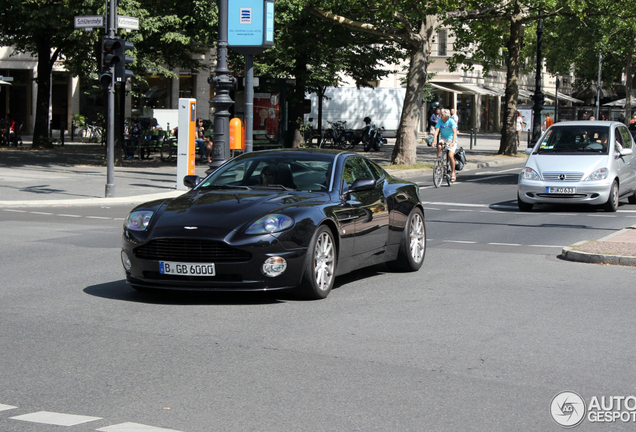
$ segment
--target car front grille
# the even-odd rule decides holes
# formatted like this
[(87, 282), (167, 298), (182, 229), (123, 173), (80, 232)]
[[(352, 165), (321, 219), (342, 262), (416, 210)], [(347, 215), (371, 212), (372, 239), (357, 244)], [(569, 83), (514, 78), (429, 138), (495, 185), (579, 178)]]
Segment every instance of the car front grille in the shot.
[(246, 262), (250, 260), (252, 255), (248, 252), (228, 246), (222, 242), (198, 239), (156, 239), (140, 247), (135, 249), (135, 257), (142, 259), (161, 261), (192, 262)]
[(583, 173), (571, 172), (561, 172), (563, 173), (555, 172), (549, 172), (547, 173), (543, 173), (543, 179), (546, 181), (552, 181), (575, 182), (579, 182), (583, 177)]

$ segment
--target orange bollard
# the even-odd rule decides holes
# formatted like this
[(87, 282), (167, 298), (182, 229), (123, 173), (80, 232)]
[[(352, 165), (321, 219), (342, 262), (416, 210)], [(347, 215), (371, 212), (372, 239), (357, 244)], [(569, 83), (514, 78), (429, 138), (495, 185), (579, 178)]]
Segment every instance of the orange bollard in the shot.
[(245, 141), (243, 140), (242, 127), (242, 121), (238, 118), (234, 118), (229, 121), (230, 149), (233, 150), (245, 150)]

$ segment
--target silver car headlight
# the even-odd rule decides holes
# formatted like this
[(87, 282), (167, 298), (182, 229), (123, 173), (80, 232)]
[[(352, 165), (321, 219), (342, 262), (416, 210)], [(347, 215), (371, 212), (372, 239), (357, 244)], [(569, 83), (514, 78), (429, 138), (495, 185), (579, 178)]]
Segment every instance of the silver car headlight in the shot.
[(526, 166), (520, 174), (520, 179), (526, 180), (541, 181), (542, 179), (540, 175), (534, 170), (531, 168), (527, 167)]
[(603, 180), (607, 178), (609, 174), (609, 169), (607, 168), (601, 168), (596, 170), (586, 177), (583, 181), (596, 181)]
[(294, 224), (294, 220), (288, 216), (280, 214), (272, 214), (259, 219), (255, 222), (246, 230), (246, 234), (265, 234), (283, 231), (293, 226)]
[(142, 231), (146, 230), (148, 226), (154, 212), (152, 211), (132, 211), (128, 216), (125, 221), (124, 226), (129, 229), (133, 231)]

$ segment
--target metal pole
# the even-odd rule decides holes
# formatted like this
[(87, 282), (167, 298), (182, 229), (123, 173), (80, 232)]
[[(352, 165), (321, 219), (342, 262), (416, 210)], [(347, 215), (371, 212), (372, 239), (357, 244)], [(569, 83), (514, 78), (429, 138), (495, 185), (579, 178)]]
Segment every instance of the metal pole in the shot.
[(596, 120), (600, 120), (600, 107), (601, 89), (602, 59), (602, 53), (600, 48), (599, 50), (599, 58), (598, 69), (597, 90), (596, 111)]
[(245, 152), (253, 152), (253, 101), (254, 97), (253, 62), (253, 55), (249, 54), (245, 56), (246, 68), (245, 102), (245, 115), (246, 137), (246, 143)]
[(209, 164), (210, 168), (207, 172), (214, 170), (230, 158), (229, 135), (229, 120), (230, 114), (229, 109), (234, 103), (230, 96), (230, 91), (235, 85), (236, 79), (229, 75), (227, 59), (227, 53), (228, 43), (227, 39), (228, 27), (228, 0), (218, 0), (219, 22), (219, 30), (217, 46), (217, 62), (215, 72), (215, 76), (210, 78), (209, 82), (215, 90), (215, 96), (210, 102), (214, 109), (214, 143), (212, 157), (212, 162)]
[[(537, 60), (536, 64), (535, 87), (534, 95), (532, 136), (531, 146), (534, 146), (539, 139), (541, 132), (541, 112), (543, 108), (544, 100), (544, 95), (542, 91), (542, 46), (543, 24), (543, 19), (539, 18), (536, 32), (537, 36)], [(539, 16), (543, 17), (543, 12), (539, 11)]]
[[(107, 153), (107, 181), (105, 189), (105, 197), (113, 197), (115, 192), (114, 177), (114, 138), (115, 112), (115, 67), (113, 64), (110, 68), (111, 80), (108, 89), (107, 125), (106, 135)], [(117, 7), (115, 0), (110, 0), (108, 16), (108, 35), (111, 39), (115, 37), (115, 23)]]
[(556, 73), (556, 83), (555, 88), (556, 86), (555, 95), (555, 116), (554, 121), (555, 123), (558, 122), (558, 100), (559, 102), (558, 95), (560, 82), (559, 79), (559, 75), (560, 74)]

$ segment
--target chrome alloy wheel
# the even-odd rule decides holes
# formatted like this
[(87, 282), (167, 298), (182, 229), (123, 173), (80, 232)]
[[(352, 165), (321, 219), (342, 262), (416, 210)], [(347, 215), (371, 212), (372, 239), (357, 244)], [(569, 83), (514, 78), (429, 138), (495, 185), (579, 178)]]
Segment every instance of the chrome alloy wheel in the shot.
[(414, 213), (411, 222), (409, 229), (409, 247), (411, 256), (414, 262), (419, 263), (423, 260), (425, 251), (425, 232), (423, 220), (419, 213)]
[(335, 257), (335, 251), (333, 241), (330, 235), (326, 232), (322, 232), (316, 242), (314, 253), (314, 275), (317, 287), (322, 291), (328, 290), (334, 277)]

